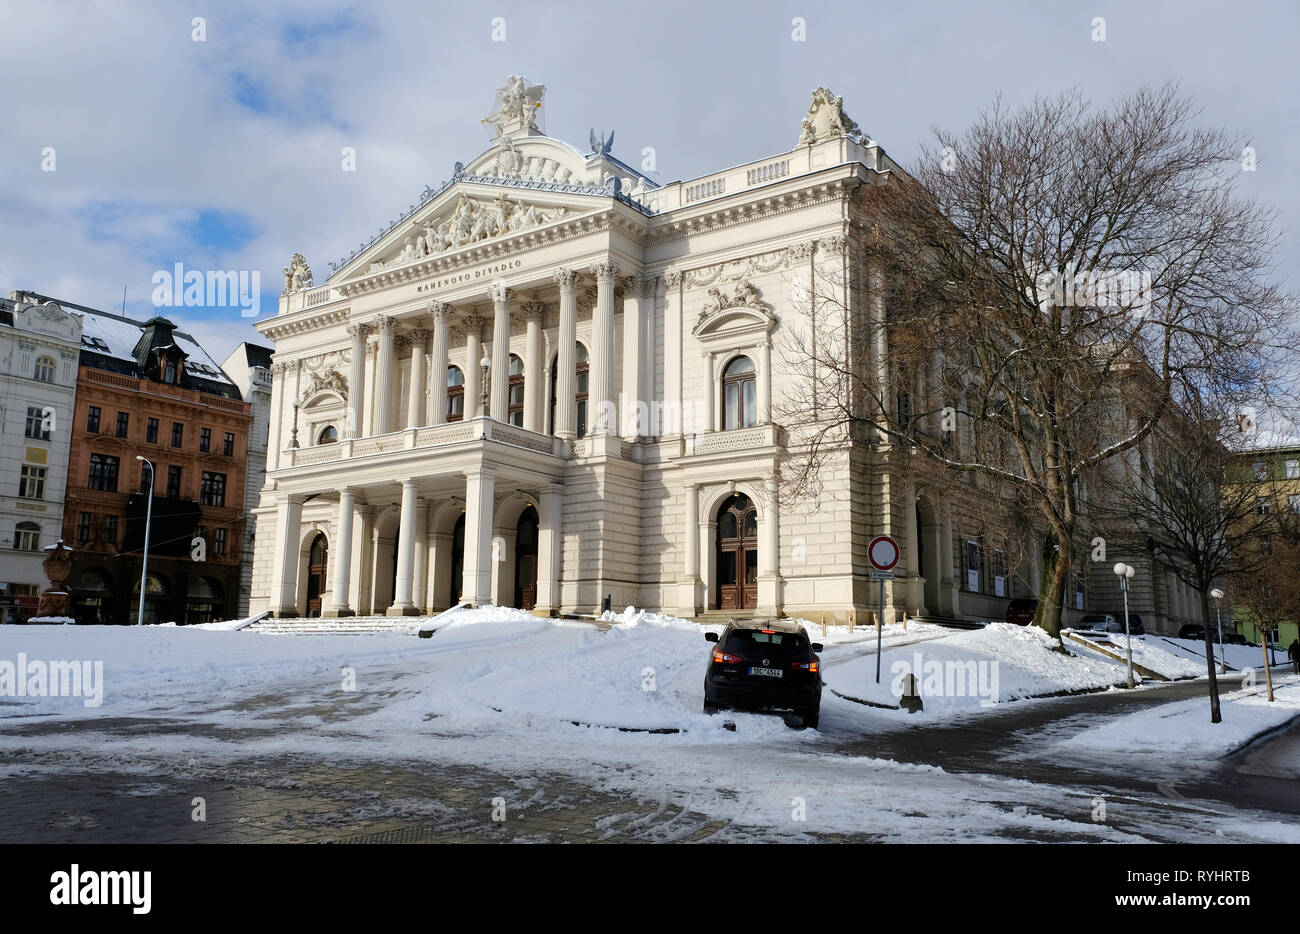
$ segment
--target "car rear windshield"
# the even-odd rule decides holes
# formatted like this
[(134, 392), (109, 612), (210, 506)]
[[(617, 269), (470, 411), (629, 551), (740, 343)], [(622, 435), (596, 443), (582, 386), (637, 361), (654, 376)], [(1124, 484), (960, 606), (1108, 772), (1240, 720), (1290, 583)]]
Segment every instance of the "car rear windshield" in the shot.
[(1037, 601), (1029, 599), (1019, 598), (1012, 600), (1007, 608), (1012, 611), (1023, 611), (1036, 609)]
[(772, 632), (757, 630), (738, 630), (732, 632), (727, 641), (726, 650), (738, 654), (763, 652), (780, 655), (791, 655), (808, 652), (809, 647), (808, 640), (801, 633)]
[(1108, 616), (1101, 614), (1087, 614), (1080, 618), (1080, 623), (1096, 623), (1110, 621)]

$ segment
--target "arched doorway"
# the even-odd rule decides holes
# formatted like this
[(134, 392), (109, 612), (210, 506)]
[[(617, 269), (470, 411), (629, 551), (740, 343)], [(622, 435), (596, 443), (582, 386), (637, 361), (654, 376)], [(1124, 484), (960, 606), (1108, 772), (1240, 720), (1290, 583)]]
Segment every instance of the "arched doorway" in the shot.
[(462, 602), (465, 541), (465, 516), (463, 512), (455, 524), (452, 535), (450, 570), (450, 583), (451, 605), (456, 605)]
[(318, 533), (312, 541), (309, 552), (307, 586), (306, 616), (315, 618), (321, 615), (323, 594), (326, 586), (326, 571), (328, 556), (328, 544), (324, 533)]
[(516, 529), (516, 564), (514, 606), (531, 611), (536, 606), (537, 586), (537, 566), (539, 517), (534, 507), (528, 506), (522, 512)]
[[(147, 625), (170, 621), (164, 618), (167, 614), (169, 589), (163, 577), (154, 573), (148, 573), (146, 580), (146, 597), (144, 603), (143, 623)], [(140, 583), (138, 579), (134, 583), (133, 591), (137, 598), (137, 609), (140, 590)]]
[(190, 582), (186, 598), (185, 626), (216, 621), (224, 609), (223, 602), (223, 589), (220, 583), (212, 578), (204, 576), (196, 578)]
[[(73, 603), (71, 615), (81, 625), (106, 625), (112, 622), (113, 593), (112, 580), (106, 572), (98, 569), (87, 569), (79, 575), (73, 589)], [(138, 580), (135, 590), (138, 594)]]
[(758, 546), (756, 507), (746, 495), (735, 493), (723, 502), (717, 513), (717, 578), (718, 582), (717, 609), (754, 609), (757, 605)]

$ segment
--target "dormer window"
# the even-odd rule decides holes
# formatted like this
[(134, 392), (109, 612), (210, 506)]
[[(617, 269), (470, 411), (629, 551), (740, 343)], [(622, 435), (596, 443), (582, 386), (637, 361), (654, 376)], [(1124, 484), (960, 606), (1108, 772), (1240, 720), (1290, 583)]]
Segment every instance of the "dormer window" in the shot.
[(165, 365), (163, 378), (163, 382), (170, 384), (174, 384), (176, 381), (176, 368), (175, 363), (169, 360)]

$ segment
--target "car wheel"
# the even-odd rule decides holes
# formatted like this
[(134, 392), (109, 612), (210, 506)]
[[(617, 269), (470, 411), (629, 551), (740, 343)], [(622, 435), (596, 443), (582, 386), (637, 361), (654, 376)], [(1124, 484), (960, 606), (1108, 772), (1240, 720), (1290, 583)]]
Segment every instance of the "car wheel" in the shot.
[(810, 711), (805, 712), (802, 716), (802, 724), (805, 729), (818, 729), (819, 723), (819, 707)]
[(706, 699), (703, 704), (703, 713), (709, 715), (715, 714), (721, 710), (721, 707), (717, 704)]

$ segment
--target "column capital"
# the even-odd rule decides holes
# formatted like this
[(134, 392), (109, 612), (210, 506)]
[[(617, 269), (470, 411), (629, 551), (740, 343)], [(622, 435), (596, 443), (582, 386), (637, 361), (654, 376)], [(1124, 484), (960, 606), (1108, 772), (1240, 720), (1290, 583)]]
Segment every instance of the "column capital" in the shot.
[(463, 319), (463, 325), (467, 332), (477, 335), (480, 331), (486, 320), (484, 317), (475, 313), (471, 313)]
[(521, 303), (520, 308), (525, 319), (540, 319), (544, 315), (545, 307), (544, 302), (534, 300)]
[(390, 316), (384, 315), (375, 317), (374, 321), (377, 331), (381, 337), (394, 335), (396, 327), (396, 320)]
[(648, 299), (652, 298), (656, 295), (660, 281), (660, 277), (656, 275), (648, 275), (640, 278), (639, 284), (640, 288), (640, 297), (644, 299)]
[(361, 323), (353, 323), (346, 326), (346, 331), (353, 340), (357, 340), (364, 341), (372, 330), (372, 325)]
[(513, 291), (507, 287), (505, 283), (501, 281), (496, 281), (489, 284), (488, 289), (488, 294), (494, 305), (498, 305), (508, 302), (513, 296)]
[(663, 275), (663, 282), (667, 288), (676, 288), (681, 285), (685, 275), (681, 270), (667, 270)]
[(591, 273), (597, 278), (598, 282), (610, 283), (619, 275), (620, 269), (617, 265), (612, 262), (603, 262), (601, 263), (593, 264), (590, 268)]
[(284, 502), (289, 505), (296, 505), (301, 506), (308, 500), (309, 496), (308, 494), (286, 494), (284, 498)]
[(559, 285), (562, 291), (575, 289), (578, 278), (577, 272), (570, 268), (563, 267), (553, 270), (552, 276)]
[(431, 332), (427, 329), (422, 327), (414, 327), (408, 333), (408, 337), (414, 344), (422, 349), (430, 336)]
[(436, 322), (445, 322), (451, 310), (451, 305), (443, 301), (435, 301), (427, 304), (427, 310), (432, 315)]

